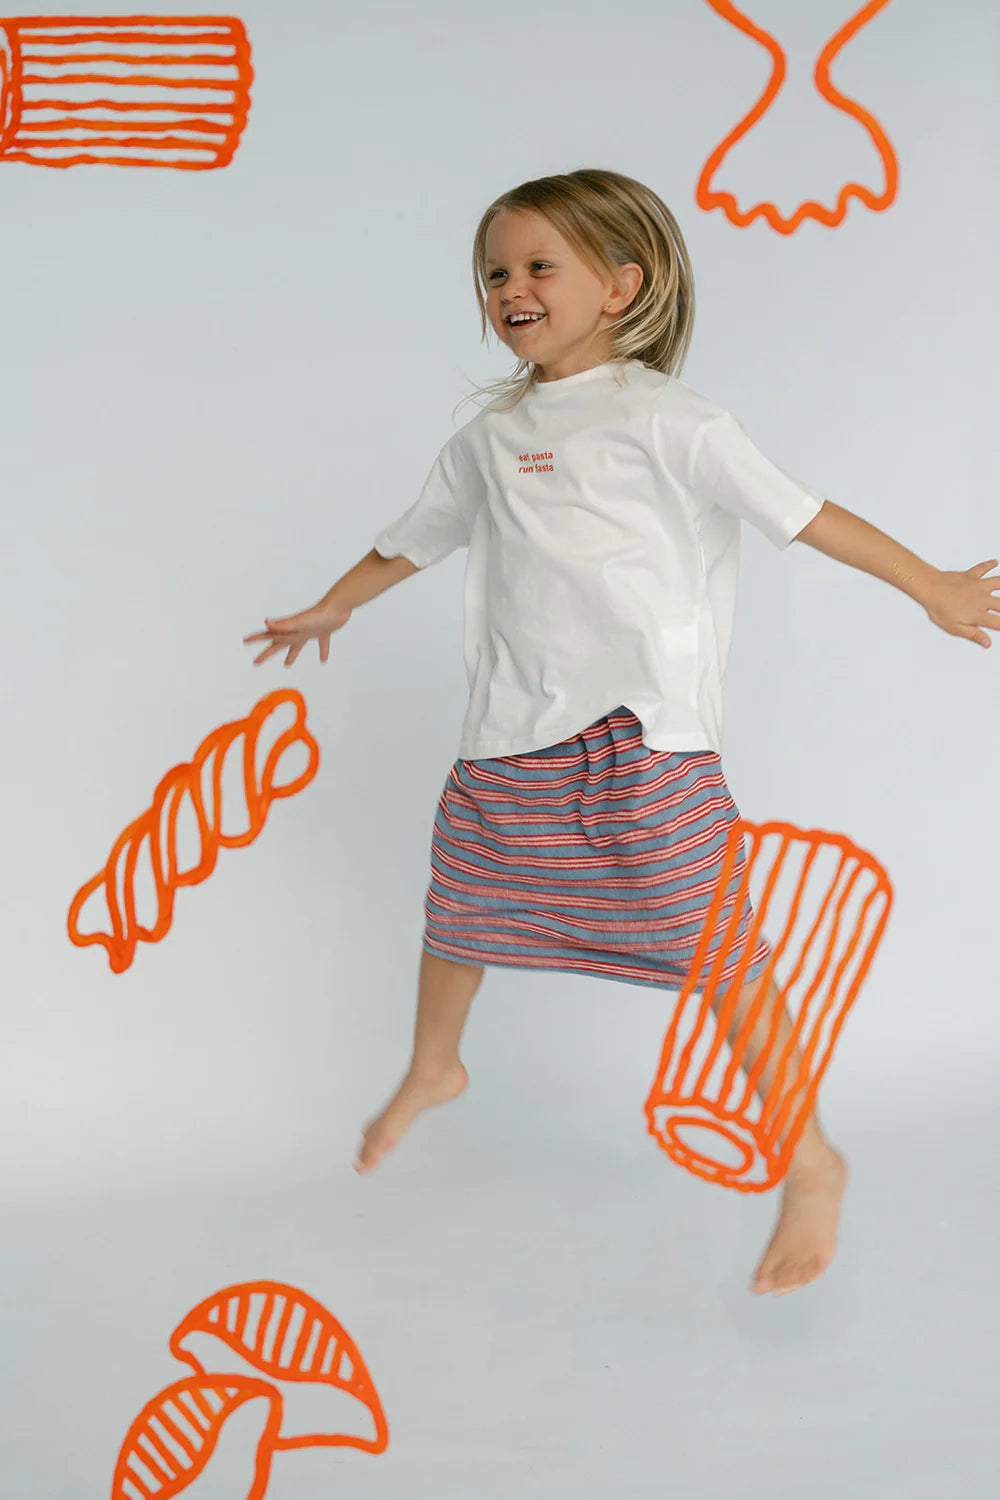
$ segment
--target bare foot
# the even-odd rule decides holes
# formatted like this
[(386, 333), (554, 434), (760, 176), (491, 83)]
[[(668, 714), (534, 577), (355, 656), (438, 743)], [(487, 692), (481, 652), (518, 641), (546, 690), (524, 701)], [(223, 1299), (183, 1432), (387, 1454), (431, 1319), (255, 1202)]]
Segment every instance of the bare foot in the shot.
[(360, 1175), (371, 1171), (388, 1151), (395, 1146), (414, 1120), (423, 1110), (449, 1101), (459, 1096), (468, 1086), (468, 1074), (459, 1061), (442, 1074), (422, 1078), (408, 1072), (388, 1107), (363, 1130), (364, 1144), (355, 1163), (355, 1169)]
[(826, 1147), (822, 1153), (797, 1166), (793, 1161), (786, 1175), (780, 1215), (774, 1233), (755, 1275), (753, 1290), (759, 1295), (770, 1291), (783, 1295), (818, 1278), (833, 1258), (840, 1207), (848, 1176), (847, 1162), (833, 1147)]

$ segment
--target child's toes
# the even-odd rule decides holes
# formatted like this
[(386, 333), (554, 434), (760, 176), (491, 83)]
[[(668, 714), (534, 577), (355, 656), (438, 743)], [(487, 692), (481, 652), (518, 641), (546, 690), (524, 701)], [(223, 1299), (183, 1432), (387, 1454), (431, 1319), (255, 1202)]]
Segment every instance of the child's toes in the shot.
[(800, 1288), (815, 1278), (805, 1264), (791, 1264), (785, 1268), (776, 1290), (779, 1296)]
[(815, 1280), (821, 1272), (810, 1262), (801, 1262), (790, 1266), (783, 1281), (782, 1292), (786, 1293), (800, 1288)]
[(754, 1285), (755, 1291), (762, 1294), (773, 1290), (775, 1282), (775, 1267), (771, 1261), (765, 1257), (765, 1259), (756, 1271)]
[(803, 1264), (801, 1280), (803, 1285), (818, 1280), (826, 1268), (826, 1262), (818, 1256)]
[(371, 1170), (377, 1163), (383, 1153), (375, 1140), (365, 1133), (363, 1137), (363, 1144), (358, 1154), (355, 1169), (360, 1172)]

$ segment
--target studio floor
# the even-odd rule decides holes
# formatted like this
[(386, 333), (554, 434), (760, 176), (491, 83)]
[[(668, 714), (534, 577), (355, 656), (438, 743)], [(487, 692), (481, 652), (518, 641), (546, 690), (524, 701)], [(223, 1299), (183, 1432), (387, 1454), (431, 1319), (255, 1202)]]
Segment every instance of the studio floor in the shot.
[[(547, 1141), (527, 1115), (487, 1154), (473, 1132), (456, 1129), (459, 1110), (474, 1125), (473, 1104), (466, 1099), (415, 1126), (410, 1145), (365, 1181), (350, 1171), (350, 1153), (333, 1150), (327, 1175), (199, 1186), (6, 1205), (2, 1233), (3, 1430), (0, 1445), (2, 1500), (72, 1500), (110, 1493), (118, 1454), (133, 1421), (152, 1396), (186, 1373), (169, 1351), (168, 1336), (191, 1308), (222, 1287), (271, 1278), (315, 1297), (353, 1338), (379, 1395), (390, 1433), (384, 1453), (314, 1446), (275, 1453), (267, 1500), (311, 1500), (323, 1496), (546, 1500), (656, 1493), (698, 1500), (736, 1493), (749, 1500), (924, 1500), (993, 1493), (1000, 1475), (996, 1358), (1000, 1313), (996, 1266), (999, 1148), (996, 1115), (901, 1125), (889, 1132), (835, 1135), (852, 1168), (838, 1257), (822, 1281), (783, 1298), (754, 1298), (747, 1283), (772, 1226), (780, 1191), (755, 1196), (709, 1186), (673, 1165), (638, 1131), (596, 1152)], [(247, 1495), (256, 1438), (252, 1419), (236, 1414), (188, 1494), (203, 1499)]]

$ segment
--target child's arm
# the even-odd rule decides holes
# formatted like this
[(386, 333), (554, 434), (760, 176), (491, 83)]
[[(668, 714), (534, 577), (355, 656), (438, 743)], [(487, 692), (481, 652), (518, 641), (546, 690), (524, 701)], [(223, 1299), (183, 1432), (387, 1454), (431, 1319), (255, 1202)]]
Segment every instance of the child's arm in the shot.
[(964, 572), (945, 572), (934, 568), (859, 516), (827, 499), (818, 514), (797, 535), (796, 540), (804, 541), (825, 554), (894, 585), (922, 605), (932, 622), (951, 635), (962, 636), (988, 648), (992, 644), (984, 629), (1000, 630), (1000, 597), (992, 591), (1000, 588), (1000, 576), (984, 577), (992, 567), (1000, 565), (999, 559), (985, 561)]
[(420, 570), (409, 559), (401, 554), (387, 560), (373, 549), (334, 584), (324, 598), (324, 603), (332, 602), (350, 611), (382, 593), (390, 587)]
[(245, 644), (265, 640), (270, 643), (254, 660), (255, 666), (286, 649), (285, 667), (291, 666), (307, 642), (314, 637), (319, 641), (320, 661), (328, 661), (331, 635), (349, 621), (353, 610), (419, 570), (410, 560), (401, 554), (387, 560), (373, 549), (334, 584), (317, 604), (295, 615), (278, 619), (269, 617), (265, 619), (266, 630), (243, 637)]

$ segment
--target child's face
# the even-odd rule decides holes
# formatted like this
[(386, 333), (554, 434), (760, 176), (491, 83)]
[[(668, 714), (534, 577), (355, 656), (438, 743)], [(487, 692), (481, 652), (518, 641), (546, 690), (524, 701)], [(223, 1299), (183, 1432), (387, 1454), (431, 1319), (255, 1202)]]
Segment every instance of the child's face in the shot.
[[(610, 328), (614, 316), (632, 297), (614, 296), (614, 283), (600, 280), (549, 221), (531, 210), (498, 214), (488, 230), (486, 247), (487, 311), (495, 332), (520, 358), (534, 363), (542, 380), (560, 379), (611, 359)], [(514, 311), (544, 313), (542, 320), (511, 327), (506, 318)], [(633, 297), (643, 274), (637, 265), (638, 281), (632, 276)]]

